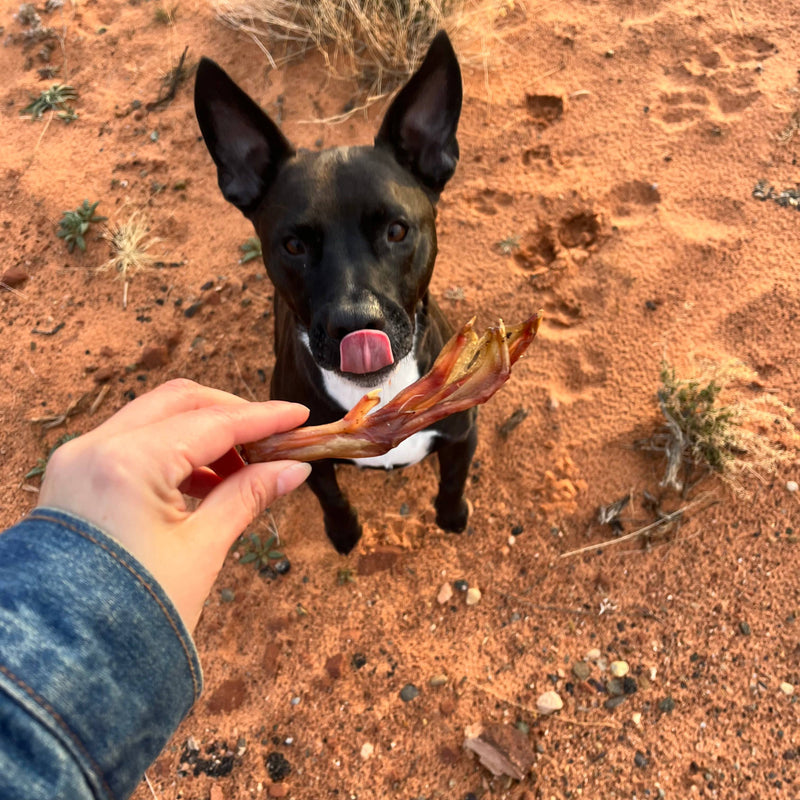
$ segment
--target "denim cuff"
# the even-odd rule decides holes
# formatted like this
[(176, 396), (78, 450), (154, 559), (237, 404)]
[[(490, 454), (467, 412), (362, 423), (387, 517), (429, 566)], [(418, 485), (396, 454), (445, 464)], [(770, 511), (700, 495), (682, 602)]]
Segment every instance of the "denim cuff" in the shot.
[(53, 764), (63, 762), (66, 754), (77, 764), (96, 798), (127, 798), (202, 691), (202, 674), (195, 646), (176, 609), (152, 575), (118, 543), (86, 521), (55, 509), (39, 508), (0, 536), (0, 699), (26, 717), (18, 731), (31, 726), (46, 730)]

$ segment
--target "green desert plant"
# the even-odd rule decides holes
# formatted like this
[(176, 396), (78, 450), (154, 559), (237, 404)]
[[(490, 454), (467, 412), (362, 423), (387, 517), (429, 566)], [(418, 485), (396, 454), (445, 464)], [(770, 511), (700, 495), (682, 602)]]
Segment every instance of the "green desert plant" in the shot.
[(31, 103), (23, 109), (20, 114), (29, 116), (33, 119), (40, 119), (46, 111), (59, 111), (58, 117), (67, 123), (77, 118), (76, 112), (68, 105), (68, 101), (77, 99), (77, 94), (73, 87), (56, 83), (52, 87), (41, 92), (39, 96), (32, 99)]
[(88, 231), (91, 224), (106, 221), (106, 217), (96, 214), (96, 209), (100, 201), (90, 204), (87, 198), (75, 211), (64, 211), (57, 233), (58, 237), (64, 239), (69, 252), (73, 252), (76, 246), (82, 251), (86, 251), (85, 235)]
[(53, 454), (60, 446), (73, 439), (81, 435), (77, 433), (67, 433), (58, 438), (45, 457), (38, 459), (36, 465), (24, 475), (25, 480), (38, 476), (43, 476), (46, 470), (46, 466)]
[(243, 254), (239, 260), (239, 264), (244, 264), (252, 260), (262, 257), (262, 249), (260, 239), (255, 236), (247, 239), (239, 248)]
[[(732, 361), (721, 365), (709, 365), (698, 378), (678, 379), (674, 367), (662, 362), (657, 400), (666, 424), (651, 442), (666, 454), (667, 464), (662, 486), (685, 491), (698, 471), (717, 473), (735, 488), (741, 489), (741, 478), (744, 473), (772, 472), (780, 464), (796, 458), (800, 440), (800, 433), (790, 420), (795, 411), (767, 392), (748, 396), (758, 384), (758, 375), (740, 362)], [(736, 387), (750, 387), (747, 391)]]
[(268, 537), (262, 541), (261, 537), (256, 533), (252, 533), (242, 538), (245, 548), (244, 552), (240, 558), (239, 563), (244, 564), (253, 564), (258, 570), (270, 565), (270, 561), (276, 561), (285, 558), (284, 554), (276, 548), (278, 541), (277, 533), (272, 531)]

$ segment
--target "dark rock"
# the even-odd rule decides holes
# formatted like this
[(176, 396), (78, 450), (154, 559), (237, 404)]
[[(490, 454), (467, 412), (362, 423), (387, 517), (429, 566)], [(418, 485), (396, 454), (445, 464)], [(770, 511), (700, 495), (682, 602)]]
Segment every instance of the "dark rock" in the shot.
[(183, 313), (186, 318), (190, 318), (194, 317), (203, 306), (203, 302), (195, 302), (186, 308)]
[(152, 345), (144, 348), (137, 363), (140, 368), (148, 370), (164, 366), (168, 363), (169, 357), (168, 348), (164, 345)]
[(280, 575), (285, 575), (290, 571), (291, 567), (291, 563), (288, 558), (284, 558), (275, 562), (273, 565), (274, 570)]
[(342, 674), (342, 666), (344, 657), (342, 653), (339, 653), (328, 658), (325, 664), (325, 671), (331, 679), (336, 680), (340, 678)]
[(646, 757), (641, 751), (637, 750), (634, 757), (634, 762), (636, 766), (643, 769), (648, 766), (648, 762)]
[(367, 656), (361, 653), (356, 653), (352, 655), (351, 663), (354, 669), (358, 670), (365, 666), (367, 662)]
[(674, 710), (675, 706), (675, 703), (672, 697), (667, 697), (658, 702), (658, 706), (659, 710), (664, 713), (668, 713)]
[(409, 683), (400, 691), (400, 698), (405, 702), (409, 702), (416, 698), (419, 694), (419, 690), (414, 685)]
[(273, 782), (277, 783), (282, 781), (292, 772), (292, 767), (286, 758), (280, 752), (274, 751), (267, 756), (265, 761), (269, 776)]

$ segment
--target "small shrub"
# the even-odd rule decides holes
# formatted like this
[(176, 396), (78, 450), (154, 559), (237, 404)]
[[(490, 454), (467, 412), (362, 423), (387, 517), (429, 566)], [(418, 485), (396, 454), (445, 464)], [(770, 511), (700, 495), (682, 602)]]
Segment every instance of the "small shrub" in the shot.
[(238, 562), (244, 564), (253, 564), (256, 569), (261, 569), (270, 565), (270, 561), (276, 561), (285, 558), (285, 554), (277, 549), (278, 539), (276, 532), (272, 532), (263, 542), (258, 534), (252, 533), (245, 537), (241, 540), (245, 546), (245, 550)]
[(78, 118), (75, 110), (68, 105), (68, 101), (77, 99), (77, 94), (73, 87), (55, 83), (51, 88), (45, 90), (20, 112), (21, 115), (27, 115), (36, 120), (40, 119), (46, 111), (59, 111), (58, 117), (65, 122), (70, 122)]
[(96, 209), (100, 201), (90, 204), (86, 198), (81, 205), (73, 211), (64, 211), (57, 233), (58, 237), (64, 239), (69, 252), (73, 252), (76, 246), (83, 252), (86, 248), (85, 235), (93, 223), (105, 221), (106, 217), (96, 214)]
[(110, 258), (104, 263), (98, 267), (98, 272), (113, 271), (117, 273), (119, 278), (128, 281), (133, 274), (152, 266), (157, 259), (148, 252), (151, 247), (159, 242), (159, 238), (149, 238), (149, 225), (143, 213), (137, 210), (127, 220), (106, 230), (103, 235), (110, 246), (111, 252)]

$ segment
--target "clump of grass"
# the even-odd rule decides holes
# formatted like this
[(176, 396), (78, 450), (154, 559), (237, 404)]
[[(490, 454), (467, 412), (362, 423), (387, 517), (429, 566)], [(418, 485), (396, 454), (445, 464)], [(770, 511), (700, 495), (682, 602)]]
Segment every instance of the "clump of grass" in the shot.
[(262, 251), (261, 242), (259, 238), (255, 236), (247, 239), (239, 248), (243, 254), (238, 261), (241, 265), (249, 262), (258, 258), (262, 258)]
[(43, 476), (46, 470), (46, 466), (53, 454), (60, 446), (73, 439), (78, 437), (80, 433), (67, 433), (58, 438), (47, 454), (44, 458), (39, 458), (35, 466), (25, 474), (24, 479), (27, 480), (39, 476)]
[(154, 19), (156, 23), (168, 26), (174, 25), (178, 6), (177, 4), (170, 7), (163, 5), (157, 6), (154, 12)]
[(58, 117), (65, 122), (70, 122), (77, 118), (77, 114), (73, 108), (68, 105), (69, 101), (77, 99), (77, 94), (73, 87), (61, 84), (55, 84), (51, 87), (41, 92), (39, 96), (32, 99), (30, 104), (20, 111), (20, 115), (28, 115), (35, 120), (41, 119), (44, 113), (48, 111), (59, 111)]
[(685, 493), (698, 478), (710, 472), (718, 474), (736, 489), (742, 489), (741, 479), (746, 473), (757, 474), (774, 471), (778, 465), (795, 459), (800, 445), (800, 434), (791, 421), (794, 411), (769, 393), (748, 396), (759, 384), (757, 374), (739, 362), (730, 362), (722, 365), (710, 366), (696, 379), (678, 379), (673, 367), (663, 362), (660, 374), (661, 385), (657, 393), (658, 403), (666, 424), (650, 442), (653, 448), (665, 452), (667, 463), (662, 485)]
[(75, 211), (64, 211), (56, 236), (65, 240), (69, 253), (73, 253), (76, 246), (84, 253), (86, 249), (85, 236), (92, 224), (105, 221), (107, 217), (96, 214), (96, 209), (100, 201), (90, 204), (87, 198)]
[(100, 272), (113, 271), (121, 279), (127, 281), (136, 273), (151, 267), (158, 259), (149, 252), (151, 247), (161, 241), (159, 238), (150, 238), (148, 221), (142, 211), (135, 211), (128, 219), (105, 230), (103, 237), (109, 243), (111, 252), (109, 259), (97, 268)]
[[(374, 99), (388, 92), (413, 72), (420, 62), (431, 40), (438, 30), (445, 29), (451, 34), (471, 28), (479, 41), (478, 51), (482, 58), (485, 53), (484, 38), (495, 19), (506, 14), (514, 5), (513, 0), (314, 0), (213, 0), (217, 13), (224, 22), (266, 42), (264, 49), (273, 67), (276, 61), (269, 49), (276, 44), (285, 46), (286, 55), (278, 60), (285, 61), (314, 48), (325, 54), (327, 67), (334, 72), (343, 65), (348, 77), (357, 76), (368, 88)], [(462, 59), (467, 56), (466, 49), (476, 49), (465, 42), (459, 49)]]

